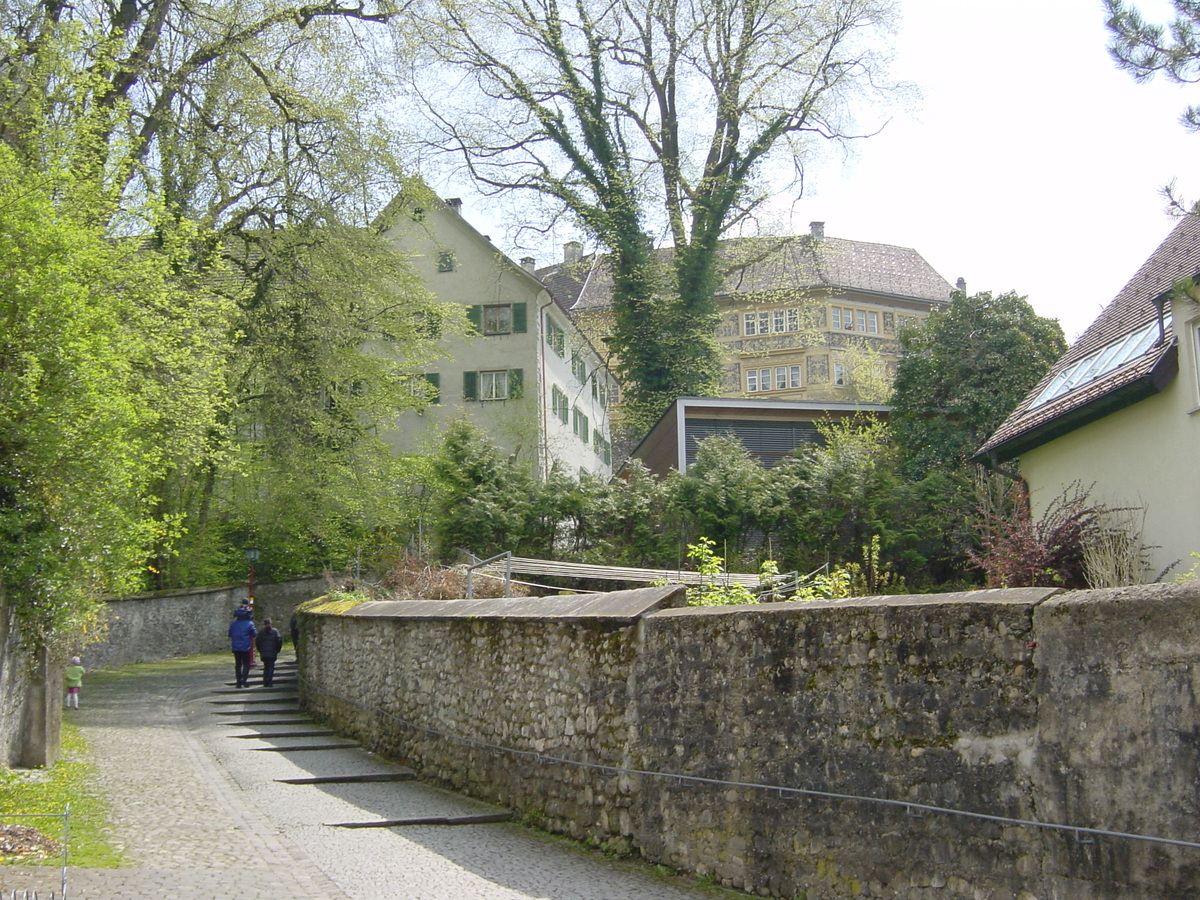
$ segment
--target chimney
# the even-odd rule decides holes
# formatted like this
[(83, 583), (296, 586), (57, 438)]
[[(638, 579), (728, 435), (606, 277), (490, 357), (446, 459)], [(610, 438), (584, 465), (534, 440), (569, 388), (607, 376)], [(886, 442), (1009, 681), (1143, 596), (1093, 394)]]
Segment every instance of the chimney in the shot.
[(570, 241), (564, 244), (564, 264), (571, 264), (580, 262), (582, 257), (582, 244), (577, 241)]
[(520, 266), (527, 272), (532, 273), (535, 271), (535, 258), (533, 257), (527, 256), (520, 259)]
[(957, 290), (965, 295), (967, 288), (966, 282), (964, 278), (960, 276), (956, 282), (956, 290)]
[(810, 233), (813, 238), (819, 240), (824, 239), (825, 235), (824, 231), (825, 223), (822, 221), (814, 221), (810, 223)]
[(462, 214), (462, 202), (461, 198), (447, 198), (445, 201), (449, 208), (460, 215)]

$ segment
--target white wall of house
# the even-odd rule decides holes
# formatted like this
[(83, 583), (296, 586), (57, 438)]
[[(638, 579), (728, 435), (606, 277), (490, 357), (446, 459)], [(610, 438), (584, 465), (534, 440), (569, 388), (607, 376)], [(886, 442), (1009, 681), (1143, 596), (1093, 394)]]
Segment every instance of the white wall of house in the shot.
[(1179, 338), (1180, 373), (1165, 390), (1021, 455), (1019, 469), (1029, 484), (1034, 517), (1042, 515), (1050, 502), (1075, 481), (1086, 489), (1094, 483), (1092, 498), (1111, 506), (1145, 507), (1144, 539), (1151, 549), (1150, 578), (1173, 565), (1165, 580), (1188, 571), (1196, 561), (1189, 554), (1200, 551), (1200, 368), (1197, 351), (1200, 340), (1200, 305), (1187, 301), (1175, 303), (1174, 327)]
[[(424, 374), (437, 377), (437, 401), (422, 410), (402, 413), (397, 430), (386, 432), (387, 439), (401, 453), (433, 450), (446, 427), (456, 419), (466, 418), (488, 434), (501, 449), (527, 463), (531, 471), (543, 478), (554, 464), (573, 476), (585, 471), (605, 478), (611, 474), (611, 460), (605, 459), (609, 438), (607, 410), (592, 395), (591, 384), (581, 384), (572, 371), (572, 354), (579, 356), (587, 372), (602, 377), (599, 358), (566, 317), (559, 312), (538, 280), (499, 252), (455, 210), (440, 204), (414, 217), (401, 212), (389, 233), (396, 247), (408, 257), (429, 290), (442, 302), (463, 304), (480, 334), (446, 337), (440, 344), (446, 355), (424, 367)], [(553, 402), (558, 393), (570, 398), (572, 409), (565, 427), (554, 414)], [(547, 325), (562, 329), (562, 341), (551, 341), (546, 335)], [(561, 342), (565, 357), (554, 350)]]

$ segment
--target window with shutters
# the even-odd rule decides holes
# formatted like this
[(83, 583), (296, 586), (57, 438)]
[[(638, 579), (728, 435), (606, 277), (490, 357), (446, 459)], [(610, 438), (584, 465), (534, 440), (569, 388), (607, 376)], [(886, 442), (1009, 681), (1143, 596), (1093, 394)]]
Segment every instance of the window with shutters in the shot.
[(403, 383), (409, 394), (431, 404), (440, 404), (440, 373), (427, 373), (420, 375), (405, 376)]
[(482, 331), (486, 335), (512, 334), (512, 309), (510, 304), (483, 306), (483, 324)]
[(590, 434), (589, 421), (588, 417), (578, 407), (574, 407), (572, 411), (572, 427), (573, 431), (585, 444), (588, 443)]
[(576, 352), (572, 354), (571, 364), (572, 366), (572, 371), (578, 381), (582, 384), (586, 383), (587, 379), (587, 368), (585, 360)]
[(469, 371), (463, 373), (463, 396), (465, 400), (488, 401), (518, 399), (523, 395), (523, 368), (504, 370)]
[(565, 334), (564, 329), (555, 322), (547, 312), (545, 319), (545, 337), (547, 345), (559, 356), (565, 358), (566, 350)]
[(552, 408), (553, 414), (563, 425), (567, 425), (569, 421), (569, 403), (567, 395), (555, 385), (551, 389)]
[(526, 333), (527, 329), (527, 303), (514, 303), (512, 304), (475, 305), (468, 308), (468, 319), (481, 334), (491, 336)]

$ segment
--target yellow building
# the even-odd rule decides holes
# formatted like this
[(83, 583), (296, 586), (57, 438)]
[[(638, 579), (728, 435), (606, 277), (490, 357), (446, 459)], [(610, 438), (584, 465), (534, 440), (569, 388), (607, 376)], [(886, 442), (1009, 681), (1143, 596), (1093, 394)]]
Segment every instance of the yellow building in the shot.
[(1039, 519), (1054, 500), (1077, 485), (1096, 503), (1135, 512), (1130, 524), (1140, 526), (1149, 564), (1140, 577), (1170, 579), (1189, 570), (1196, 561), (1190, 554), (1200, 551), (1200, 302), (1196, 285), (1200, 278), (1200, 217), (1186, 215), (1119, 294), (980, 449), (975, 458), (996, 465), (1017, 463), (1029, 489), (1032, 514)]

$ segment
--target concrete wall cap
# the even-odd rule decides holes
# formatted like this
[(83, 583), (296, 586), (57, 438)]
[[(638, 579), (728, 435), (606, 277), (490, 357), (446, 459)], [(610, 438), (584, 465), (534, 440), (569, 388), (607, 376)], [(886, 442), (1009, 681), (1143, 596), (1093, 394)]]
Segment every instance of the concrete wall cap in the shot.
[(934, 594), (888, 595), (827, 600), (791, 601), (729, 606), (695, 607), (662, 610), (654, 613), (653, 617), (689, 615), (771, 614), (793, 613), (800, 611), (835, 608), (877, 608), (911, 606), (938, 606), (972, 604), (1007, 605), (1037, 605), (1060, 592), (1059, 588), (1033, 588), (985, 589), (974, 591)]
[(345, 616), (408, 619), (464, 619), (471, 618), (539, 620), (606, 620), (630, 623), (673, 602), (679, 602), (685, 589), (677, 584), (606, 593), (527, 598), (490, 598), (435, 601), (368, 601), (340, 614)]

